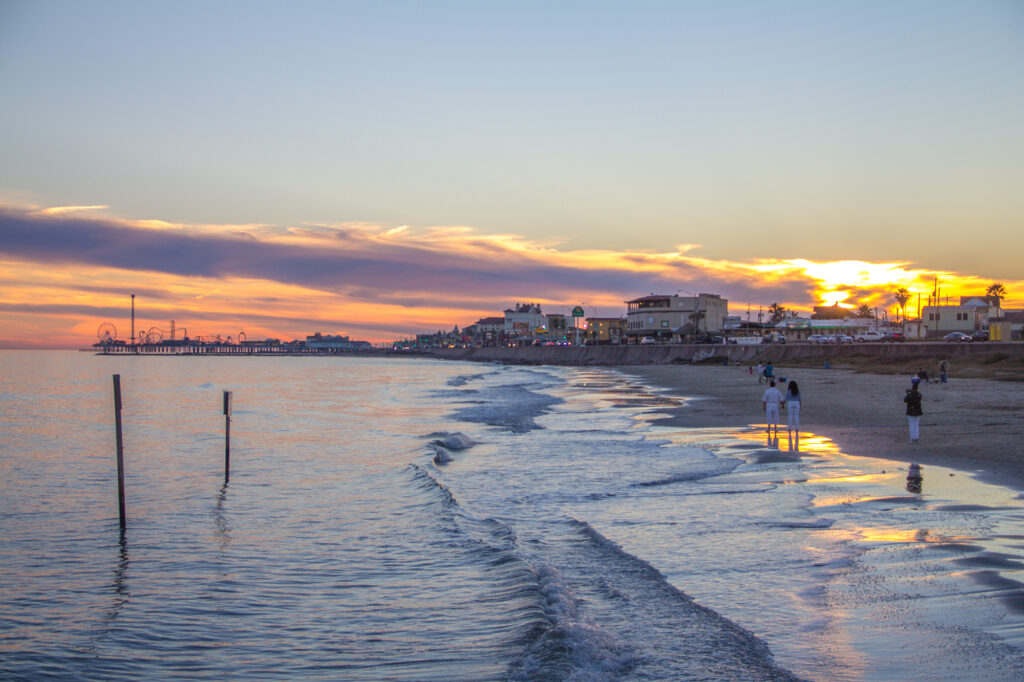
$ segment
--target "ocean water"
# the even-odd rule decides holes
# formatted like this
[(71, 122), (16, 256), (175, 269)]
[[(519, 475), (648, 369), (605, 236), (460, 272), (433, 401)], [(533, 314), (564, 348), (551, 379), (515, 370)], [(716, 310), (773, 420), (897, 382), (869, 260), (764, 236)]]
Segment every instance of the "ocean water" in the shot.
[[(805, 434), (796, 451), (767, 444), (756, 428), (688, 429), (657, 426), (661, 411), (685, 401), (606, 369), (515, 367), (413, 359), (307, 358), (98, 357), (83, 353), (3, 351), (0, 365), (0, 678), (58, 679), (735, 680), (1024, 679), (1024, 504), (1015, 491), (975, 481), (963, 473), (927, 466), (918, 487), (901, 464), (846, 455), (820, 436)], [(128, 524), (123, 536), (118, 528), (111, 374), (122, 380)], [(231, 477), (224, 483), (222, 390), (234, 391)]]

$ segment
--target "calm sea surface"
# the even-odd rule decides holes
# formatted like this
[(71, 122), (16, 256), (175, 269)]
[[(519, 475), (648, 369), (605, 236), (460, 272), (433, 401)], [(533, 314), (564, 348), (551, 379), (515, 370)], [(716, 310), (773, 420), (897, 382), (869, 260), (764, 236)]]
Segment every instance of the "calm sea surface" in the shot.
[[(972, 481), (958, 472), (926, 467), (921, 493), (907, 484), (905, 466), (847, 455), (810, 433), (796, 454), (766, 446), (755, 429), (668, 429), (649, 421), (680, 401), (609, 370), (511, 367), (409, 359), (304, 358), (96, 357), (86, 353), (1, 351), (0, 356), (0, 677), (8, 679), (270, 679), (523, 680), (1024, 679), (1024, 505), (1013, 491)], [(128, 527), (123, 537), (118, 528), (111, 375), (122, 380)], [(234, 391), (231, 482), (224, 483), (222, 390)]]

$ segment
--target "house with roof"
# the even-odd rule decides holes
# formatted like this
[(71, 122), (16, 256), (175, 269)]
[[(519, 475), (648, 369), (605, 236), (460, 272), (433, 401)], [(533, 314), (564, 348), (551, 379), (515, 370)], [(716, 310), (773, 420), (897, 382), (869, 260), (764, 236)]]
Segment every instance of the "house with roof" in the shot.
[(924, 305), (921, 310), (921, 328), (925, 338), (940, 337), (954, 331), (970, 334), (980, 329), (987, 329), (991, 318), (1001, 317), (1002, 312), (999, 306), (999, 298), (988, 296), (965, 296), (960, 298), (960, 305)]
[(477, 334), (498, 334), (504, 330), (505, 318), (502, 316), (491, 316), (479, 319), (475, 324)]

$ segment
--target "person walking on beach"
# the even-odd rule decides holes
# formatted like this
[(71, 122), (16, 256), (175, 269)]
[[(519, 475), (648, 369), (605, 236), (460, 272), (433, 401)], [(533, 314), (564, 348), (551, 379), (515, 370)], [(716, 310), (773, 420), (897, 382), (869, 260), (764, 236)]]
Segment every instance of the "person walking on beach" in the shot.
[(767, 365), (765, 366), (764, 373), (766, 380), (774, 384), (774, 368), (772, 362), (768, 361)]
[(946, 361), (941, 361), (939, 365), (940, 383), (944, 384), (948, 383), (948, 366)]
[(774, 380), (770, 380), (769, 388), (765, 391), (762, 397), (762, 401), (766, 419), (769, 441), (771, 442), (773, 438), (772, 433), (772, 426), (775, 426), (774, 442), (777, 443), (777, 434), (780, 409), (780, 405), (784, 400), (782, 393), (776, 388)]
[(757, 372), (759, 383), (763, 383), (764, 379), (764, 368), (763, 364), (759, 362), (757, 368)]
[(920, 418), (923, 414), (922, 405), (922, 396), (918, 389), (918, 382), (913, 382), (911, 388), (907, 390), (904, 399), (911, 443), (917, 443), (920, 435)]
[(789, 436), (792, 441), (793, 432), (796, 431), (797, 443), (799, 440), (799, 417), (801, 405), (801, 397), (799, 387), (797, 381), (789, 380), (787, 391), (783, 403), (787, 411), (787, 417)]

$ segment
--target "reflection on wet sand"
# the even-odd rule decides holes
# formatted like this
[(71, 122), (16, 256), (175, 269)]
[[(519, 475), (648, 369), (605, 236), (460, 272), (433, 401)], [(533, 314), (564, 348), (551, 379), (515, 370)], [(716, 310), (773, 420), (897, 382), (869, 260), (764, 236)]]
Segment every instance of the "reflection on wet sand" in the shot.
[(923, 478), (921, 472), (921, 467), (915, 463), (909, 465), (906, 487), (907, 491), (916, 494), (922, 494), (923, 484)]
[[(675, 447), (700, 447), (716, 458), (743, 461), (737, 468), (700, 481), (706, 486), (764, 486), (755, 490), (766, 499), (737, 498), (736, 505), (747, 503), (764, 516), (758, 527), (791, 530), (811, 558), (809, 564), (790, 563), (786, 569), (796, 581), (808, 575), (821, 582), (794, 597), (816, 619), (794, 638), (786, 631), (773, 632), (772, 646), (782, 657), (799, 656), (808, 645), (830, 651), (829, 680), (928, 679), (1022, 679), (1017, 673), (1024, 636), (1024, 495), (928, 461), (926, 470), (909, 462), (848, 455), (828, 438), (811, 432), (789, 433), (781, 444), (763, 422), (734, 427), (700, 425), (702, 409), (677, 410), (669, 419), (646, 414), (649, 433)], [(699, 589), (685, 582), (696, 598), (716, 604), (718, 584)], [(776, 622), (766, 618), (759, 626), (770, 633)], [(738, 525), (733, 532), (739, 537), (745, 531)], [(870, 661), (861, 654), (871, 651)]]

